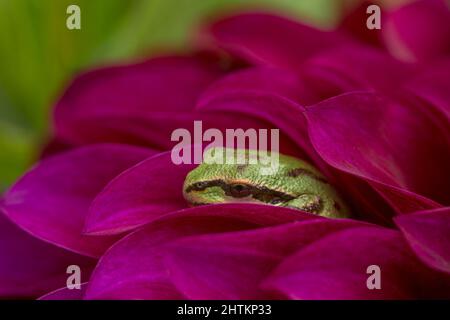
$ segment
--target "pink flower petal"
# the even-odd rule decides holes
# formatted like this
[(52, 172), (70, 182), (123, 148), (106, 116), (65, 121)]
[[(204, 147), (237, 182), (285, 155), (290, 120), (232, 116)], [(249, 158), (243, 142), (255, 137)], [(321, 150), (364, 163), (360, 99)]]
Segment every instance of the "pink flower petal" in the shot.
[[(369, 45), (382, 48), (384, 45), (382, 41), (380, 29), (371, 29), (367, 28), (367, 20), (369, 16), (367, 13), (367, 8), (374, 3), (373, 2), (362, 0), (349, 12), (346, 12), (342, 20), (339, 24), (338, 29), (349, 33), (353, 37), (358, 40), (367, 45)], [(381, 17), (384, 17), (384, 12), (385, 11), (381, 10)]]
[(343, 171), (362, 178), (372, 183), (383, 196), (400, 212), (415, 209), (405, 205), (405, 197), (418, 204), (417, 209), (439, 207), (433, 200), (447, 205), (450, 201), (450, 182), (446, 177), (450, 176), (450, 151), (448, 139), (440, 126), (436, 126), (433, 117), (425, 110), (412, 105), (406, 106), (383, 99), (373, 93), (349, 93), (325, 101), (307, 109), (306, 115), (308, 120), (310, 137), (317, 151), (328, 164)]
[(96, 257), (102, 254), (117, 238), (113, 237), (99, 237), (85, 236), (81, 234), (88, 208), (93, 199), (111, 179), (126, 169), (134, 165), (152, 154), (151, 150), (122, 145), (96, 145), (73, 150), (45, 159), (26, 174), (5, 194), (2, 206), (7, 216), (22, 228), (37, 237), (61, 247), (78, 253)]
[(87, 283), (82, 283), (80, 289), (68, 289), (67, 287), (61, 288), (46, 294), (45, 295), (40, 297), (38, 300), (82, 300), (87, 286)]
[(87, 279), (95, 265), (96, 260), (70, 252), (47, 243), (33, 237), (17, 227), (0, 212), (0, 299), (25, 298), (35, 298), (45, 293), (65, 285), (68, 275), (66, 272), (68, 266), (76, 264), (80, 266), (82, 279)]
[(340, 230), (362, 225), (355, 221), (345, 220), (315, 219), (268, 228), (260, 228), (251, 231), (231, 232), (213, 235), (209, 234), (180, 239), (169, 244), (167, 248), (168, 252), (165, 261), (169, 270), (170, 277), (175, 285), (188, 299), (263, 299), (277, 298), (272, 293), (261, 290), (260, 283), (275, 267), (285, 256), (293, 253), (298, 249), (326, 235)]
[[(247, 92), (240, 92), (238, 93), (231, 93), (221, 96), (207, 104), (198, 106), (199, 111), (217, 112), (224, 114), (233, 114), (240, 119), (248, 117), (261, 120), (269, 124), (266, 128), (274, 128), (279, 129), (280, 135), (280, 151), (303, 159), (312, 161), (322, 172), (326, 174), (326, 169), (323, 165), (323, 161), (318, 156), (311, 144), (307, 132), (307, 125), (303, 114), (304, 108), (298, 104), (282, 97), (265, 93)], [(283, 148), (282, 142), (291, 141), (298, 145), (294, 153), (287, 148)], [(286, 149), (291, 152), (285, 152)]]
[[(276, 290), (293, 299), (407, 299), (425, 297), (448, 298), (449, 280), (436, 274), (431, 274), (425, 269), (408, 249), (399, 233), (388, 229), (363, 227), (344, 230), (330, 235), (321, 239), (302, 249), (282, 262), (264, 284), (264, 288)], [(367, 268), (373, 264), (380, 268), (381, 289), (374, 289), (370, 290), (367, 286), (367, 280), (373, 272), (367, 273)]]
[(76, 78), (66, 91), (58, 103), (55, 110), (55, 123), (58, 131), (64, 131), (66, 123), (70, 122), (80, 116), (86, 117), (104, 112), (124, 114), (130, 112), (144, 115), (156, 111), (184, 111), (192, 109), (199, 93), (213, 80), (223, 73), (219, 67), (218, 58), (201, 56), (171, 56), (152, 59), (138, 64), (123, 66), (117, 66), (99, 69), (85, 73)]
[(199, 99), (197, 104), (201, 106), (209, 103), (213, 100), (228, 94), (253, 92), (254, 93), (263, 93), (270, 94), (286, 98), (301, 104), (306, 104), (318, 98), (312, 96), (307, 83), (296, 74), (285, 70), (263, 67), (254, 67), (234, 72), (212, 83), (202, 94)]
[(447, 118), (447, 128), (449, 128), (450, 116), (450, 58), (433, 66), (426, 68), (424, 72), (418, 75), (405, 85), (411, 95), (420, 98), (429, 103), (431, 107), (434, 107), (444, 114)]
[(159, 154), (144, 161), (126, 171), (110, 182), (102, 192), (96, 197), (91, 206), (86, 220), (85, 231), (90, 234), (115, 234), (130, 230), (143, 225), (160, 216), (176, 210), (186, 208), (188, 204), (183, 197), (182, 192), (184, 179), (189, 171), (193, 169), (196, 165), (175, 165), (172, 161), (170, 152)]
[(209, 45), (222, 47), (236, 56), (252, 63), (269, 65), (291, 69), (296, 68), (307, 58), (320, 51), (331, 48), (344, 39), (339, 33), (331, 32), (321, 31), (286, 18), (265, 13), (244, 13), (222, 19), (216, 22), (209, 27), (202, 36), (201, 41)]
[(395, 218), (395, 222), (402, 232), (411, 247), (420, 259), (429, 266), (444, 272), (450, 273), (450, 207), (432, 210), (419, 212), (412, 214), (402, 215)]
[[(64, 133), (61, 132), (57, 133), (60, 137), (76, 145), (92, 144), (97, 143), (121, 143), (149, 147), (156, 150), (165, 151), (173, 148), (178, 142), (171, 141), (171, 136), (174, 130), (181, 128), (188, 130), (191, 134), (192, 139), (195, 139), (194, 132), (194, 121), (202, 121), (203, 132), (210, 128), (215, 128), (220, 130), (225, 134), (225, 129), (240, 128), (246, 129), (251, 128), (257, 129), (262, 128), (268, 129), (271, 128), (270, 124), (254, 117), (240, 117), (239, 123), (236, 122), (236, 112), (223, 112), (219, 113), (218, 111), (204, 112), (193, 111), (187, 112), (155, 112), (150, 115), (130, 114), (112, 114), (107, 112), (93, 116), (86, 117), (81, 117), (66, 124)], [(282, 144), (287, 144), (280, 139)]]
[(384, 19), (382, 30), (382, 34), (388, 47), (393, 55), (401, 59), (409, 61), (431, 60), (437, 58), (450, 54), (450, 10), (448, 4), (442, 0), (422, 0), (416, 1), (390, 13)]
[(98, 264), (89, 282), (86, 299), (180, 299), (185, 297), (173, 285), (169, 278), (167, 269), (164, 265), (162, 259), (166, 251), (162, 246), (168, 242), (180, 237), (184, 237), (195, 234), (211, 233), (254, 228), (258, 226), (283, 223), (300, 219), (318, 219), (317, 216), (307, 214), (294, 210), (263, 205), (239, 204), (221, 204), (223, 205), (203, 206), (187, 209), (155, 221), (122, 239), (107, 251)]
[[(393, 92), (399, 85), (407, 80), (414, 74), (415, 70), (413, 66), (403, 63), (395, 59), (380, 49), (373, 47), (368, 47), (360, 45), (351, 45), (324, 52), (314, 56), (306, 62), (302, 68), (301, 74), (305, 74), (306, 77), (317, 83), (314, 87), (318, 93), (323, 92), (322, 98), (328, 98), (332, 95), (326, 95), (327, 91), (335, 94), (358, 90), (376, 90), (387, 93)], [(335, 90), (331, 90), (334, 86)]]
[(340, 192), (343, 198), (350, 207), (352, 214), (352, 218), (365, 221), (388, 227), (393, 227), (392, 217), (395, 216), (396, 212), (386, 199), (386, 198), (379, 194), (369, 182), (357, 176), (344, 172), (340, 172), (335, 175), (336, 179), (334, 185), (338, 186)]

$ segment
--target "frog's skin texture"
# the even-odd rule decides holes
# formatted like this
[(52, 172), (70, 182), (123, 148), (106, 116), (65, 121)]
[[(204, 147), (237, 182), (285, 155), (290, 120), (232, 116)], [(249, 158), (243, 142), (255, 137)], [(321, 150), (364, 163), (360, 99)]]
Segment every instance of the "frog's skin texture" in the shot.
[[(192, 205), (198, 205), (222, 203), (234, 203), (239, 202), (264, 204), (292, 208), (326, 217), (339, 218), (349, 218), (349, 211), (334, 189), (320, 172), (309, 164), (301, 160), (285, 155), (279, 154), (279, 166), (273, 174), (267, 175), (261, 175), (261, 165), (248, 163), (249, 157), (258, 155), (258, 150), (242, 150), (245, 154), (245, 164), (226, 164), (224, 160), (222, 164), (210, 163), (207, 158), (212, 153), (205, 153), (204, 162), (188, 174), (183, 185), (183, 194), (186, 200)], [(226, 149), (222, 149), (225, 155)]]

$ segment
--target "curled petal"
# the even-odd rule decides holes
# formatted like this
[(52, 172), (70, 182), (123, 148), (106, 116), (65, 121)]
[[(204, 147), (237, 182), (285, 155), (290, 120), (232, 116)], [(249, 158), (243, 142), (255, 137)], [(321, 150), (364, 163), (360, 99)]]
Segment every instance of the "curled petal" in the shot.
[(411, 96), (418, 97), (429, 103), (430, 106), (435, 108), (446, 116), (447, 120), (447, 128), (450, 128), (450, 81), (447, 80), (450, 79), (450, 60), (448, 59), (439, 63), (434, 66), (427, 68), (425, 71), (418, 75), (405, 85), (411, 95)]
[(419, 212), (411, 214), (399, 216), (395, 218), (395, 222), (402, 232), (411, 247), (420, 259), (429, 266), (444, 272), (450, 273), (450, 207), (432, 210)]
[[(241, 128), (245, 130), (250, 128), (257, 129), (261, 128), (268, 129), (273, 127), (269, 122), (249, 116), (241, 116), (238, 124), (236, 121), (237, 112), (229, 111), (225, 112), (213, 111), (193, 111), (189, 112), (155, 112), (150, 115), (128, 114), (119, 115), (106, 112), (100, 115), (79, 118), (66, 125), (64, 134), (57, 133), (62, 137), (75, 145), (80, 145), (100, 143), (118, 143), (129, 144), (148, 147), (156, 150), (165, 151), (173, 148), (177, 143), (171, 140), (171, 136), (174, 131), (178, 129), (184, 129), (188, 130), (192, 139), (196, 139), (197, 135), (194, 135), (194, 121), (201, 121), (203, 132), (210, 128), (218, 129), (225, 136), (226, 129), (237, 128)], [(291, 141), (286, 141), (280, 138), (280, 145), (286, 144), (288, 149), (295, 149)]]
[(211, 45), (218, 46), (239, 57), (251, 63), (281, 67), (291, 69), (297, 67), (307, 58), (314, 54), (323, 50), (331, 48), (339, 43), (343, 38), (339, 33), (333, 32), (321, 31), (280, 16), (277, 16), (266, 13), (244, 13), (222, 19), (216, 22), (206, 29), (200, 40), (204, 43)]
[[(296, 299), (411, 299), (423, 297), (437, 297), (442, 298), (448, 296), (449, 282), (442, 277), (435, 274), (430, 274), (429, 270), (424, 268), (410, 251), (399, 233), (388, 229), (369, 227), (362, 227), (343, 230), (325, 237), (300, 250), (283, 261), (265, 282), (264, 287), (286, 294), (289, 298)], [(376, 286), (380, 289), (369, 289), (372, 285)], [(380, 280), (377, 285), (377, 272)]]
[(120, 173), (151, 155), (152, 150), (122, 145), (94, 145), (73, 150), (45, 159), (23, 176), (4, 196), (2, 206), (7, 216), (19, 226), (33, 235), (63, 248), (82, 254), (96, 257), (102, 254), (117, 238), (113, 237), (101, 237), (83, 236), (82, 231), (90, 203), (108, 182)]
[(82, 283), (80, 289), (68, 289), (67, 287), (61, 288), (46, 294), (45, 295), (40, 297), (38, 300), (82, 300), (87, 286), (87, 283)]
[(442, 0), (422, 0), (418, 1), (414, 1), (407, 5), (391, 12), (387, 14), (382, 29), (382, 34), (386, 44), (394, 56), (407, 61), (415, 61), (430, 60), (448, 55), (450, 52), (450, 10), (448, 4)]
[(170, 277), (174, 284), (187, 298), (194, 299), (260, 299), (281, 298), (269, 291), (262, 290), (260, 284), (283, 258), (293, 253), (300, 248), (324, 236), (340, 230), (357, 226), (362, 224), (354, 221), (346, 220), (313, 219), (295, 223), (247, 231), (230, 232), (219, 234), (209, 234), (178, 239), (167, 246), (168, 253), (165, 258), (165, 262), (169, 270)]
[(96, 260), (70, 252), (35, 238), (20, 229), (0, 213), (0, 258), (0, 298), (35, 298), (45, 293), (56, 289), (65, 285), (68, 275), (66, 272), (68, 266), (76, 264), (81, 268), (83, 278), (88, 278), (95, 265)]
[[(348, 33), (354, 38), (360, 41), (365, 44), (374, 46), (382, 48), (384, 45), (382, 41), (380, 29), (369, 29), (366, 24), (368, 17), (367, 10), (369, 6), (374, 3), (364, 0), (359, 3), (355, 8), (352, 8), (350, 12), (345, 13), (343, 18), (339, 24), (338, 29)], [(381, 16), (384, 16), (383, 12), (381, 12)]]
[(304, 105), (318, 98), (313, 97), (305, 81), (299, 76), (286, 70), (264, 67), (254, 67), (234, 72), (216, 81), (203, 92), (199, 99), (197, 104), (201, 106), (209, 103), (213, 100), (234, 93), (263, 93), (270, 94), (286, 98)]
[(108, 184), (104, 190), (96, 197), (90, 208), (85, 227), (85, 232), (91, 234), (112, 234), (121, 233), (143, 225), (160, 216), (187, 207), (187, 204), (182, 194), (184, 180), (188, 172), (196, 166), (184, 164), (175, 165), (172, 161), (170, 152), (159, 154), (144, 161), (124, 172)]
[[(316, 149), (327, 163), (343, 171), (362, 178), (374, 184), (381, 194), (390, 200), (391, 204), (400, 212), (405, 211), (404, 198), (396, 206), (395, 199), (398, 196), (411, 198), (412, 202), (420, 204), (416, 209), (433, 208), (440, 206), (435, 202), (445, 204), (450, 202), (449, 193), (450, 187), (449, 180), (445, 177), (450, 176), (450, 150), (447, 138), (441, 127), (436, 125), (426, 109), (420, 109), (413, 105), (406, 106), (383, 99), (374, 93), (351, 93), (332, 98), (307, 109), (306, 114), (308, 121), (310, 137)], [(407, 211), (414, 209), (409, 206)]]
[(111, 113), (120, 114), (132, 113), (147, 114), (157, 111), (184, 111), (192, 109), (199, 94), (209, 83), (222, 74), (217, 58), (200, 56), (170, 56), (155, 58), (138, 64), (123, 66), (116, 66), (94, 70), (78, 76), (71, 84), (58, 102), (55, 111), (55, 120), (57, 129), (63, 131), (65, 124), (81, 116), (86, 117), (107, 111)]
[(316, 95), (320, 94), (324, 99), (345, 92), (359, 90), (376, 90), (386, 93), (391, 93), (397, 87), (415, 74), (415, 68), (397, 60), (378, 48), (358, 45), (351, 45), (324, 52), (314, 56), (306, 62), (302, 68), (301, 73), (308, 79), (313, 90), (317, 91)]
[(295, 210), (271, 207), (264, 205), (236, 204), (221, 204), (223, 205), (204, 206), (187, 209), (155, 221), (122, 239), (107, 251), (100, 261), (91, 277), (86, 295), (87, 299), (176, 299), (185, 298), (173, 284), (169, 277), (168, 271), (163, 262), (163, 258), (167, 251), (163, 245), (178, 238), (198, 234), (221, 232), (254, 228), (260, 226), (278, 224), (301, 219), (317, 219), (317, 216), (302, 213)]
[[(265, 93), (249, 92), (241, 92), (237, 93), (231, 93), (221, 96), (207, 104), (198, 106), (198, 111), (217, 112), (227, 114), (232, 114), (240, 119), (248, 117), (262, 121), (269, 124), (265, 128), (274, 128), (279, 129), (280, 137), (280, 152), (292, 155), (311, 161), (325, 173), (327, 169), (323, 166), (323, 162), (317, 154), (312, 146), (307, 133), (307, 127), (304, 115), (303, 116), (304, 107), (285, 98)], [(298, 147), (293, 150), (287, 150), (282, 146), (283, 141), (293, 141)]]

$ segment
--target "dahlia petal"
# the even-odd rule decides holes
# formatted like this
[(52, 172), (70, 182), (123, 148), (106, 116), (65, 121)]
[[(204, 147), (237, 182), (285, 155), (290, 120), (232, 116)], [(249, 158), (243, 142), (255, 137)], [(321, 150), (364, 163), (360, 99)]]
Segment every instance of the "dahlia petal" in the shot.
[(80, 116), (86, 117), (107, 111), (111, 113), (122, 113), (133, 112), (141, 114), (146, 114), (156, 111), (184, 111), (192, 109), (199, 94), (209, 83), (222, 74), (217, 58), (209, 59), (199, 56), (170, 56), (155, 58), (138, 64), (122, 66), (117, 66), (99, 69), (82, 74), (74, 80), (57, 104), (55, 111), (55, 120), (57, 129), (63, 131), (66, 122), (70, 122)]
[(69, 289), (66, 287), (58, 289), (54, 291), (48, 293), (40, 297), (38, 300), (82, 300), (86, 289), (87, 283), (82, 283), (80, 289)]
[(222, 204), (205, 205), (181, 210), (160, 218), (159, 221), (169, 220), (176, 218), (202, 217), (203, 216), (233, 219), (241, 223), (245, 222), (253, 225), (264, 226), (268, 226), (282, 224), (297, 221), (324, 219), (323, 217), (306, 212), (289, 208), (278, 207), (262, 204), (240, 203), (220, 203)]
[[(364, 0), (359, 2), (356, 7), (351, 9), (351, 11), (344, 14), (343, 20), (339, 23), (338, 29), (348, 33), (354, 38), (360, 41), (365, 44), (374, 46), (382, 48), (384, 44), (383, 44), (381, 36), (381, 29), (369, 29), (366, 24), (368, 16), (367, 12), (367, 8), (374, 3)], [(380, 16), (384, 16), (383, 11), (382, 11)]]
[[(249, 116), (241, 116), (238, 125), (236, 122), (236, 112), (225, 112), (211, 111), (201, 112), (194, 111), (190, 112), (156, 112), (149, 115), (129, 114), (117, 115), (106, 113), (85, 118), (83, 117), (77, 119), (66, 125), (64, 133), (60, 132), (56, 134), (76, 145), (80, 145), (100, 143), (122, 143), (148, 147), (156, 150), (165, 151), (172, 149), (177, 143), (170, 140), (172, 133), (177, 129), (183, 128), (189, 131), (193, 139), (195, 138), (194, 133), (194, 121), (202, 121), (203, 132), (210, 128), (215, 128), (221, 131), (225, 135), (225, 129), (240, 128), (246, 129), (250, 128), (257, 129), (261, 128), (270, 129), (271, 125), (266, 121)], [(280, 145), (286, 144), (289, 149), (295, 149), (295, 145), (290, 141), (286, 142), (281, 138)]]
[(408, 83), (404, 85), (412, 95), (422, 98), (425, 101), (429, 102), (431, 106), (435, 107), (447, 117), (447, 125), (450, 120), (450, 60), (446, 60), (426, 69), (423, 73), (419, 74)]
[(24, 231), (20, 229), (0, 213), (0, 298), (35, 298), (45, 293), (65, 285), (68, 275), (66, 272), (68, 266), (76, 264), (82, 269), (82, 278), (88, 277), (97, 262), (93, 259), (70, 252), (47, 243), (33, 237)]
[(382, 30), (382, 34), (386, 44), (392, 54), (401, 59), (408, 61), (415, 61), (430, 60), (450, 54), (450, 10), (448, 4), (441, 0), (422, 0), (413, 2), (387, 14), (384, 20)]
[(75, 147), (75, 146), (62, 140), (58, 137), (51, 137), (45, 144), (42, 148), (39, 159), (42, 159), (62, 152), (67, 151)]
[(103, 255), (90, 279), (86, 295), (86, 299), (119, 299), (123, 298), (144, 299), (180, 299), (184, 297), (172, 283), (162, 260), (166, 250), (161, 246), (177, 238), (196, 234), (211, 233), (254, 228), (258, 226), (283, 223), (300, 219), (319, 219), (315, 216), (290, 209), (279, 208), (263, 205), (239, 204), (219, 204), (221, 205), (193, 207), (155, 221), (120, 240)]
[(376, 90), (387, 93), (390, 93), (402, 83), (409, 79), (416, 72), (413, 66), (400, 62), (378, 48), (355, 45), (350, 45), (337, 48), (333, 50), (327, 51), (314, 56), (306, 62), (302, 68), (301, 72), (312, 84), (313, 89), (324, 98), (330, 98), (331, 94), (335, 94), (358, 90)]
[(355, 221), (346, 220), (315, 219), (266, 228), (259, 228), (255, 230), (202, 235), (179, 239), (168, 244), (165, 260), (171, 278), (175, 286), (189, 299), (268, 299), (278, 297), (272, 293), (261, 290), (260, 283), (276, 266), (285, 256), (293, 253), (298, 249), (326, 235), (340, 230), (357, 226), (362, 224)]
[(442, 205), (430, 199), (413, 192), (400, 188), (395, 187), (391, 185), (381, 184), (382, 183), (371, 182), (370, 185), (381, 194), (381, 196), (391, 207), (395, 208), (397, 212), (404, 213), (408, 213), (422, 210), (438, 208), (442, 208)]
[(418, 212), (411, 214), (399, 216), (395, 218), (395, 222), (402, 232), (411, 247), (419, 258), (425, 263), (431, 267), (444, 272), (450, 273), (450, 207)]
[[(231, 93), (221, 96), (207, 104), (198, 106), (198, 111), (218, 112), (224, 114), (230, 113), (241, 119), (247, 117), (260, 120), (270, 124), (265, 128), (275, 128), (279, 129), (280, 135), (280, 144), (287, 141), (293, 141), (297, 146), (295, 153), (289, 152), (288, 154), (293, 155), (306, 160), (312, 160), (317, 167), (325, 174), (327, 169), (323, 166), (323, 162), (317, 154), (311, 144), (308, 135), (306, 122), (303, 113), (305, 109), (298, 104), (279, 96), (274, 96), (266, 93), (246, 92), (240, 92), (238, 93)], [(285, 153), (283, 147), (281, 144), (280, 152)]]
[(120, 143), (136, 145), (148, 147), (158, 150), (165, 151), (171, 148), (175, 144), (170, 139), (171, 134), (175, 129), (182, 128), (191, 129), (195, 120), (207, 121), (213, 117), (192, 112), (154, 112), (148, 115), (137, 113), (115, 114), (106, 110), (100, 114), (85, 116), (81, 116), (76, 119), (72, 119), (70, 123), (65, 123), (64, 131), (57, 132), (57, 135), (74, 144), (81, 145), (97, 143)]
[(189, 206), (182, 196), (183, 182), (188, 172), (193, 169), (195, 165), (182, 164), (178, 165), (173, 163), (170, 152), (165, 152), (152, 157), (127, 170), (110, 182), (98, 196), (93, 201), (86, 219), (85, 232), (91, 234), (112, 234), (121, 233), (145, 224), (162, 215), (185, 208)]
[(33, 235), (41, 239), (66, 249), (82, 254), (96, 257), (102, 254), (117, 238), (113, 237), (102, 237), (82, 236), (82, 231), (90, 203), (93, 199), (111, 179), (126, 169), (145, 159), (152, 154), (152, 150), (122, 145), (96, 145), (77, 149), (48, 158), (42, 161), (21, 178), (5, 195), (2, 205), (6, 215), (19, 226)]
[[(450, 202), (450, 182), (446, 177), (450, 176), (450, 150), (447, 138), (441, 127), (435, 125), (432, 117), (427, 114), (427, 110), (420, 109), (412, 105), (406, 107), (401, 104), (385, 100), (375, 94), (363, 92), (359, 93), (351, 93), (332, 98), (307, 109), (306, 113), (311, 140), (317, 151), (328, 164), (343, 171), (362, 178), (374, 184), (380, 192), (388, 198), (395, 199), (397, 192), (403, 197), (410, 197), (413, 202), (421, 203), (418, 209), (440, 206), (434, 202), (445, 204)], [(404, 207), (400, 205), (396, 209), (401, 212)], [(390, 201), (394, 206), (396, 201)]]
[(281, 67), (290, 69), (298, 67), (305, 59), (322, 50), (329, 49), (344, 39), (338, 32), (321, 31), (286, 18), (265, 13), (244, 13), (222, 19), (209, 26), (201, 36), (200, 40), (208, 45), (221, 47), (234, 55), (251, 63)]
[(352, 214), (352, 218), (365, 221), (388, 227), (393, 227), (392, 217), (396, 215), (396, 212), (386, 199), (367, 181), (357, 176), (343, 172), (338, 172), (336, 175), (336, 182), (333, 184), (339, 187), (339, 191), (343, 198), (350, 207)]
[[(264, 284), (264, 288), (276, 290), (285, 294), (291, 299), (404, 299), (417, 298), (424, 286), (419, 289), (413, 286), (428, 277), (424, 275), (424, 270), (402, 241), (401, 235), (397, 232), (386, 229), (371, 227), (362, 227), (344, 230), (330, 235), (321, 239), (302, 249), (282, 262)], [(376, 264), (380, 269), (381, 289), (369, 289), (366, 282), (373, 271), (367, 273), (368, 267)], [(439, 281), (435, 277), (434, 281)]]
[(201, 95), (197, 104), (201, 106), (209, 103), (213, 100), (228, 94), (253, 92), (254, 93), (267, 93), (286, 98), (303, 104), (307, 104), (317, 98), (311, 96), (306, 83), (297, 75), (284, 70), (264, 67), (254, 67), (234, 72), (212, 83)]

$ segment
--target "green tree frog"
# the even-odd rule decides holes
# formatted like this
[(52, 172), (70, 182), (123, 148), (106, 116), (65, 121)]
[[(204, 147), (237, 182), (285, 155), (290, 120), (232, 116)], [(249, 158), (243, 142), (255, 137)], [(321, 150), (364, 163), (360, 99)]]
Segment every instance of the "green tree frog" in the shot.
[[(302, 160), (289, 156), (272, 152), (271, 156), (278, 156), (278, 165), (276, 170), (270, 174), (261, 174), (261, 164), (248, 161), (252, 157), (258, 157), (258, 151), (252, 150), (240, 149), (245, 156), (245, 161), (237, 161), (237, 149), (232, 151), (233, 161), (214, 163), (210, 160), (214, 152), (204, 153), (203, 163), (188, 173), (183, 186), (183, 196), (192, 205), (200, 205), (222, 203), (234, 203), (239, 202), (264, 204), (290, 208), (304, 211), (326, 217), (341, 218), (349, 218), (349, 210), (332, 186), (327, 182), (325, 178), (316, 168)], [(222, 148), (223, 155), (230, 149)]]

